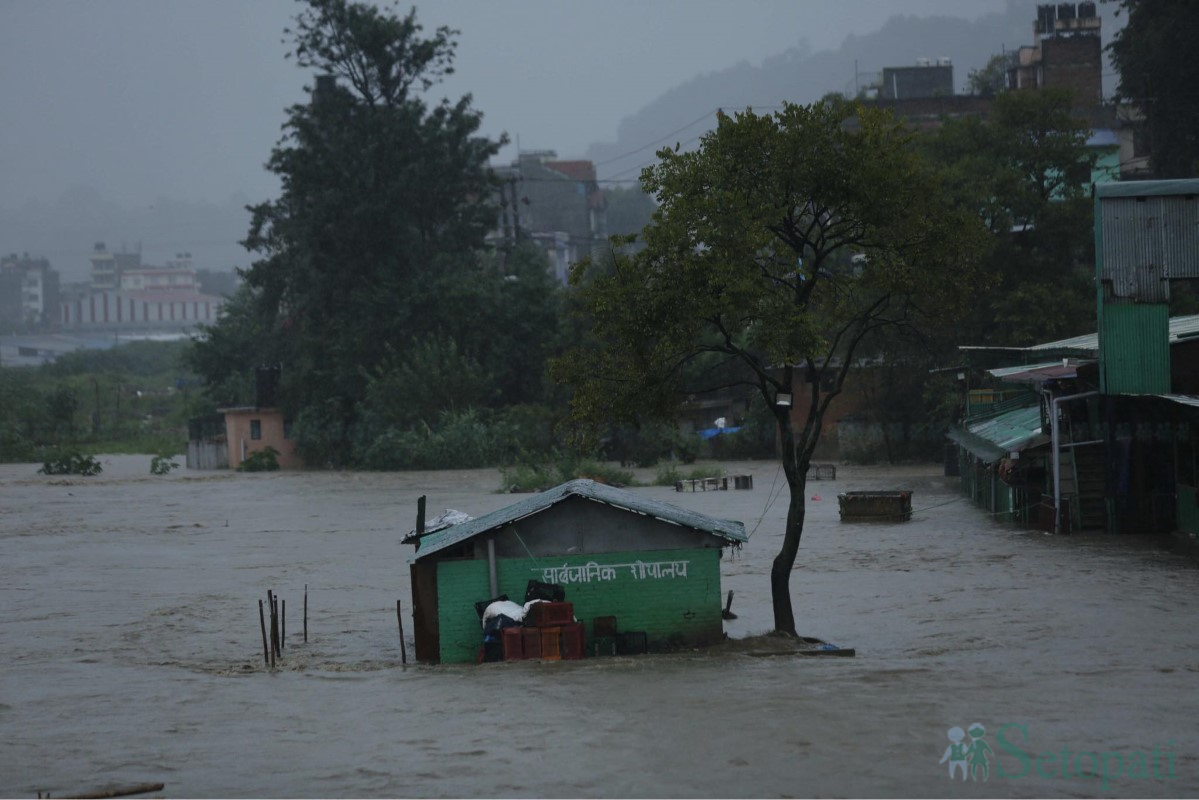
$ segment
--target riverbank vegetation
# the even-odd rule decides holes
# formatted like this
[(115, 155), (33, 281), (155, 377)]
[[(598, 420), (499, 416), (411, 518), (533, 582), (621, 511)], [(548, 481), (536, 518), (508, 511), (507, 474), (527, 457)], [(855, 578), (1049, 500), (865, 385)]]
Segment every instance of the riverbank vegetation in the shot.
[(80, 350), (59, 356), (54, 362), (35, 367), (6, 367), (0, 370), (0, 462), (58, 460), (55, 452), (66, 449), (84, 456), (107, 453), (179, 454), (185, 451), (188, 418), (211, 405), (199, 390), (199, 379), (182, 365), (181, 355), (191, 344), (182, 342), (130, 342), (108, 350)]

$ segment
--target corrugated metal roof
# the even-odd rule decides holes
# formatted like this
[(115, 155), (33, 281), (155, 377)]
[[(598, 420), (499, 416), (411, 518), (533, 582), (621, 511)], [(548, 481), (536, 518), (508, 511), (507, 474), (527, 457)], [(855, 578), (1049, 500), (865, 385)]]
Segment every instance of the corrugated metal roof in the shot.
[(1091, 360), (1073, 360), (1073, 362), (1065, 365), (1058, 361), (1022, 366), (993, 369), (986, 371), (992, 376), (1008, 382), (1021, 383), (1042, 383), (1049, 380), (1057, 380), (1077, 377), (1077, 370), (1080, 366), (1095, 363)]
[(1103, 198), (1099, 201), (1102, 279), (1110, 282), (1114, 297), (1132, 298), (1142, 302), (1163, 303), (1169, 300), (1169, 280), (1199, 277), (1199, 202), (1192, 196), (1147, 196)]
[(1075, 361), (1063, 367), (1060, 361), (1051, 361), (1047, 363), (1036, 363), (1027, 367), (1007, 367), (1003, 369), (987, 369), (989, 373), (1000, 379), (1012, 384), (1042, 384), (1048, 380), (1060, 380), (1068, 378), (1078, 378), (1078, 368), (1094, 361)]
[(733, 543), (747, 542), (744, 524), (738, 521), (720, 520), (628, 491), (585, 479), (577, 479), (523, 499), (509, 506), (471, 520), (426, 535), (419, 540), (417, 555), (419, 559), (544, 510), (572, 496), (576, 496), (714, 535)]
[[(1098, 351), (1098, 333), (1094, 332), (1060, 340), (1023, 347), (959, 346), (959, 350), (971, 351), (976, 350), (981, 351), (992, 350), (1001, 352), (1075, 351), (1097, 357)], [(1168, 340), (1170, 344), (1199, 336), (1199, 314), (1170, 318), (1168, 326)], [(1028, 369), (1031, 367), (1020, 367), (1020, 369)]]
[(1199, 195), (1199, 179), (1183, 179), (1179, 180), (1134, 181), (1095, 184), (1095, 195), (1100, 198), (1123, 197), (1137, 197), (1183, 195)]
[(1199, 396), (1183, 395), (1163, 394), (1154, 396), (1176, 403), (1193, 407), (1199, 407)]
[(954, 429), (949, 432), (949, 437), (988, 463), (1006, 456), (1012, 451), (1018, 451), (1048, 440), (1041, 431), (1041, 411), (1038, 404), (998, 414), (993, 417), (970, 424), (964, 429)]

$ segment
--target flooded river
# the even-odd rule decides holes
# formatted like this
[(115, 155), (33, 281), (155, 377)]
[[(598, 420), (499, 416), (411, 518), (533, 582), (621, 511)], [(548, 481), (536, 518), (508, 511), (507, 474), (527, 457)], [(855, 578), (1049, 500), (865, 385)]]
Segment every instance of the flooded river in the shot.
[[(477, 515), (508, 504), (497, 472), (235, 474), (186, 471), (151, 477), (148, 457), (112, 456), (94, 478), (39, 476), (34, 465), (0, 465), (0, 796), (63, 796), (124, 783), (163, 782), (166, 797), (588, 796), (621, 797), (922, 796), (1194, 796), (1199, 794), (1199, 571), (1192, 560), (1136, 538), (1046, 536), (997, 523), (958, 496), (936, 467), (841, 468), (837, 481), (816, 482), (792, 587), (800, 632), (856, 649), (856, 658), (763, 657), (754, 645), (669, 655), (469, 666), (402, 666), (395, 607), (409, 608), (408, 547), (398, 541), (414, 524), (417, 496), (427, 495), (430, 515), (449, 507)], [(751, 540), (722, 564), (724, 589), (736, 593), (727, 634), (737, 640), (770, 630), (768, 567), (779, 546), (786, 503), (774, 463), (725, 465), (754, 475), (753, 490), (679, 494), (667, 488), (636, 489), (658, 499), (744, 523)], [(889, 525), (841, 524), (835, 498), (840, 490), (913, 488), (913, 521)], [(280, 670), (264, 670), (257, 604), (270, 588), (287, 604), (287, 644)], [(987, 781), (950, 777), (950, 729), (985, 728)], [(308, 586), (308, 643), (301, 634), (304, 585)]]

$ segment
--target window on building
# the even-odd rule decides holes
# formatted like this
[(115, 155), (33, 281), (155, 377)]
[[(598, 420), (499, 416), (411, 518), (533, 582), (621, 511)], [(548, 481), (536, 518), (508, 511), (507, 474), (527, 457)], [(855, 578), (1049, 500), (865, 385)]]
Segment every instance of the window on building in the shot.
[(259, 440), (262, 438), (261, 433), (261, 420), (254, 419), (250, 421), (250, 434), (252, 440)]

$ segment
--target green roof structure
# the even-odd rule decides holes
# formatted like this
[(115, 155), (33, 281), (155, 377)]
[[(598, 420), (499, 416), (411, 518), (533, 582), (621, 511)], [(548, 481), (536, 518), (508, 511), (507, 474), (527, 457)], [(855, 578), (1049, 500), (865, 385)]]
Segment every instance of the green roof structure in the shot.
[(1048, 441), (1048, 437), (1042, 433), (1041, 409), (1037, 404), (1003, 413), (967, 424), (965, 428), (951, 430), (947, 435), (965, 449), (989, 463), (1009, 455), (1011, 451), (1016, 451)]

